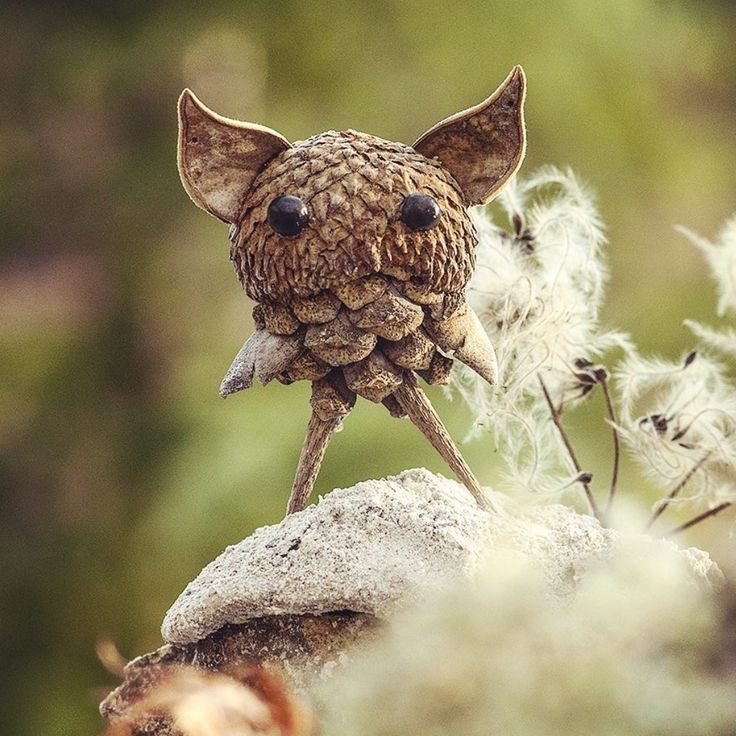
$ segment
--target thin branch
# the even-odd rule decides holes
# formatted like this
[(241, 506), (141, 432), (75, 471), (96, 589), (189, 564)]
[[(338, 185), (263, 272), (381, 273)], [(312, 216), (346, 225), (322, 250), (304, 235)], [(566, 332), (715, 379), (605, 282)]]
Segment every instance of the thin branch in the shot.
[(686, 530), (708, 518), (714, 516), (729, 507), (733, 505), (733, 502), (726, 501), (704, 512), (685, 523), (668, 532), (665, 536), (673, 536)]
[(644, 529), (648, 530), (659, 517), (668, 507), (673, 499), (680, 493), (690, 480), (705, 462), (712, 453), (707, 453), (692, 467), (674, 487), (665, 499), (661, 501), (650, 517)]
[(598, 379), (604, 395), (609, 418), (612, 428), (612, 432), (614, 455), (611, 482), (608, 499), (605, 512), (607, 518), (617, 489), (618, 478), (620, 465), (620, 441), (615, 410), (611, 395), (607, 378), (607, 374)]
[[(540, 374), (537, 376), (550, 412), (552, 420), (558, 431), (572, 463), (579, 476), (583, 475), (581, 467), (566, 431), (561, 421), (561, 415), (560, 411), (554, 404), (546, 386)], [(596, 519), (600, 522), (601, 518), (597, 505), (590, 489), (589, 483), (584, 478), (579, 480), (583, 487), (592, 513)]]

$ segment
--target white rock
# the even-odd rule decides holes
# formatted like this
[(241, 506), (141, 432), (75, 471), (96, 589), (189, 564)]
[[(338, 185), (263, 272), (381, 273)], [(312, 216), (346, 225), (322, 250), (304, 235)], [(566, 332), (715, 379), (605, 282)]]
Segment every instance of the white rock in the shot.
[(576, 581), (594, 561), (607, 558), (634, 537), (639, 548), (642, 543), (670, 546), (675, 554), (683, 554), (695, 577), (708, 583), (718, 580), (720, 572), (707, 554), (696, 549), (679, 552), (674, 544), (602, 528), (595, 519), (560, 505), (518, 507), (501, 493), (492, 495), (505, 512), (495, 515), (480, 509), (463, 485), (417, 468), (386, 479), (361, 482), (351, 488), (335, 490), (315, 505), (285, 518), (280, 524), (261, 528), (240, 543), (229, 547), (190, 583), (165, 616), (161, 632), (168, 643), (196, 642), (227, 624), (237, 624), (256, 617), (285, 614), (322, 613), (347, 610), (386, 618), (396, 607), (416, 600), (423, 592), (459, 575), (470, 578), (489, 551), (510, 550), (539, 563), (553, 593), (563, 596), (574, 591)]

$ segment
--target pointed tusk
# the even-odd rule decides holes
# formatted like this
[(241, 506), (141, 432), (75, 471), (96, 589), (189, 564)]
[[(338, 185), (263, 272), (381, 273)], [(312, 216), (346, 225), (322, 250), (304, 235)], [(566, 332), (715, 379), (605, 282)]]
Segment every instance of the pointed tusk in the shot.
[(251, 387), (254, 375), (256, 358), (258, 351), (268, 334), (263, 330), (258, 330), (248, 338), (236, 356), (221, 383), (219, 392), (223, 399), (237, 392)]
[(477, 315), (466, 303), (462, 309), (452, 316), (443, 320), (437, 320), (426, 319), (424, 324), (430, 335), (441, 349), (467, 365), (492, 385), (498, 384), (498, 366), (495, 351)]
[(479, 318), (472, 309), (468, 308), (466, 320), (466, 329), (464, 341), (460, 347), (455, 350), (454, 357), (467, 365), (490, 384), (495, 386), (498, 382), (499, 369), (495, 350)]
[(266, 330), (258, 329), (244, 344), (226, 374), (220, 386), (220, 395), (224, 398), (234, 393), (251, 387), (254, 377), (264, 386), (285, 370), (304, 351), (300, 336), (294, 335), (289, 336), (272, 334)]

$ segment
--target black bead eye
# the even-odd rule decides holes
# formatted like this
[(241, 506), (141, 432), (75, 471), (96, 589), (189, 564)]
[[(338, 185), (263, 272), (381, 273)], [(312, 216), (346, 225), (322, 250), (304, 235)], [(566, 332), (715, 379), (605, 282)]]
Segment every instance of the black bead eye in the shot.
[(309, 211), (306, 205), (298, 196), (284, 195), (276, 198), (269, 205), (267, 213), (268, 222), (272, 229), (277, 233), (284, 236), (294, 236), (299, 234), (307, 224), (309, 219)]
[(401, 212), (401, 219), (407, 226), (413, 230), (426, 230), (435, 226), (439, 219), (442, 211), (435, 199), (428, 195), (414, 193), (407, 196), (404, 200)]

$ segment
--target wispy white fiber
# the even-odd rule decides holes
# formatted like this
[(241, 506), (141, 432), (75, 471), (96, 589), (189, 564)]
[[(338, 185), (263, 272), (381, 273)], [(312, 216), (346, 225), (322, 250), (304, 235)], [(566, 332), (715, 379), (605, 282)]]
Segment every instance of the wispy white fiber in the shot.
[(719, 235), (716, 243), (711, 242), (686, 227), (678, 226), (677, 230), (704, 253), (718, 288), (719, 296), (718, 313), (721, 317), (728, 312), (736, 310), (736, 215), (728, 221)]
[(620, 429), (622, 437), (644, 473), (666, 490), (673, 487), (692, 470), (697, 469), (680, 498), (698, 497), (711, 502), (736, 499), (736, 392), (727, 377), (723, 366), (705, 354), (692, 352), (679, 362), (640, 357), (635, 351), (630, 351), (615, 373), (620, 399)]
[(691, 320), (685, 320), (684, 324), (689, 328), (704, 346), (732, 360), (736, 360), (736, 329), (730, 328), (726, 328), (719, 330), (713, 328)]
[(503, 448), (511, 482), (534, 491), (546, 491), (567, 486), (572, 469), (559, 444), (540, 386), (540, 376), (556, 404), (570, 406), (588, 392), (578, 377), (578, 361), (593, 362), (612, 348), (629, 344), (623, 334), (601, 328), (599, 322), (607, 271), (603, 252), (606, 240), (592, 195), (571, 172), (548, 167), (538, 171), (526, 180), (515, 179), (498, 199), (509, 220), (510, 228), (502, 229), (486, 210), (477, 210), (473, 216), (480, 237), (476, 270), (468, 290), (468, 300), (479, 316), (496, 349), (500, 374), (500, 389), (491, 389), (467, 369), (458, 372), (454, 384), (476, 413), (476, 430), (489, 430), (495, 442)]

